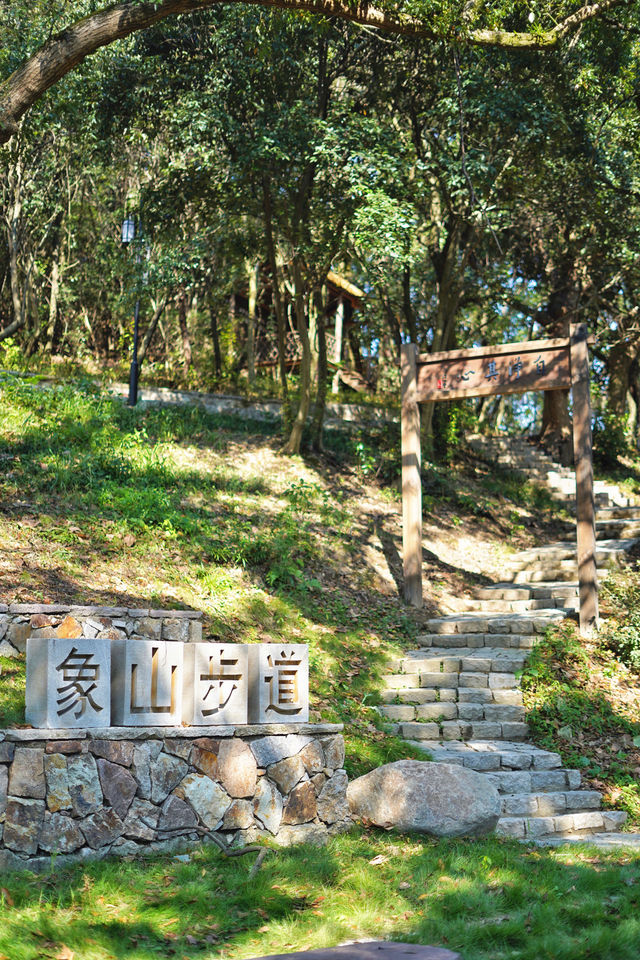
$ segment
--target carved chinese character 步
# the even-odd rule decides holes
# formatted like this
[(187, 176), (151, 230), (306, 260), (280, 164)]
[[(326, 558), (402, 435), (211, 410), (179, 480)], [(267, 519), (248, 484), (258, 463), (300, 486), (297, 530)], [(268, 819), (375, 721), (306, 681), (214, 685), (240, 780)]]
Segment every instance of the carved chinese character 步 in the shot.
[(247, 723), (248, 673), (247, 644), (194, 643), (185, 645), (185, 684), (183, 706), (183, 719), (185, 723), (198, 725), (207, 724), (243, 724)]

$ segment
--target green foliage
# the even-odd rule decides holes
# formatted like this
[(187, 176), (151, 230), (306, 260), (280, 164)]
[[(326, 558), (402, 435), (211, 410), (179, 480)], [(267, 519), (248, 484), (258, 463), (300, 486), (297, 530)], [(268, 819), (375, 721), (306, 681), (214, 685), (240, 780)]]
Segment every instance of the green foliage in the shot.
[(605, 412), (602, 416), (596, 417), (593, 427), (593, 453), (594, 463), (605, 469), (614, 469), (619, 466), (619, 458), (623, 456), (629, 452), (629, 443), (627, 427), (628, 415), (620, 416)]
[(603, 632), (603, 639), (622, 661), (640, 675), (640, 576), (636, 570), (611, 572), (602, 584), (602, 602), (608, 609), (610, 615), (605, 624)]

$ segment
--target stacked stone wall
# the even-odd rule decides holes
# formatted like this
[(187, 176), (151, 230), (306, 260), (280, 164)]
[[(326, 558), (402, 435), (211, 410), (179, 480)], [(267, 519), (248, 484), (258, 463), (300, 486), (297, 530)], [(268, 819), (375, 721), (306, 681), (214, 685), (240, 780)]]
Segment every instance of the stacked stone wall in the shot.
[(284, 845), (306, 841), (322, 842), (328, 835), (346, 829), (350, 823), (346, 794), (347, 776), (344, 770), (344, 744), (340, 725), (291, 724), (232, 727), (167, 728), (114, 728), (102, 730), (50, 730), (14, 729), (0, 730), (0, 873), (12, 869), (49, 869), (54, 855), (56, 862), (177, 850), (206, 840), (206, 831), (214, 831), (229, 844), (248, 842), (264, 834)]
[(202, 615), (201, 611), (70, 605), (40, 605), (15, 603), (10, 605), (0, 605), (0, 656), (15, 657), (26, 651), (26, 645), (28, 637), (55, 638), (95, 637), (116, 640), (131, 638), (174, 641), (188, 643), (202, 641)]

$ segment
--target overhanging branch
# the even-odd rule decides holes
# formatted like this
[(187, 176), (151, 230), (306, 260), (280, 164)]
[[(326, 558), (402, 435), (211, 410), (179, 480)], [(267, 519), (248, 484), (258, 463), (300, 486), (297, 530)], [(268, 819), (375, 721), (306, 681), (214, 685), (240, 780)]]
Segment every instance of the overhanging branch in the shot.
[[(224, 0), (161, 0), (161, 2), (119, 3), (105, 8), (73, 24), (47, 42), (7, 79), (0, 84), (0, 144), (8, 141), (17, 130), (17, 124), (27, 111), (46, 91), (87, 57), (100, 48), (170, 17), (220, 5)], [(390, 12), (365, 1), (353, 3), (348, 0), (234, 0), (239, 4), (268, 6), (285, 10), (306, 12), (325, 17), (338, 18), (392, 34), (427, 40), (448, 39), (459, 44), (514, 49), (551, 49), (586, 21), (596, 18), (615, 7), (628, 4), (631, 0), (608, 0), (586, 4), (549, 30), (535, 33), (476, 28), (467, 23), (459, 29), (444, 32), (435, 25), (398, 11)]]

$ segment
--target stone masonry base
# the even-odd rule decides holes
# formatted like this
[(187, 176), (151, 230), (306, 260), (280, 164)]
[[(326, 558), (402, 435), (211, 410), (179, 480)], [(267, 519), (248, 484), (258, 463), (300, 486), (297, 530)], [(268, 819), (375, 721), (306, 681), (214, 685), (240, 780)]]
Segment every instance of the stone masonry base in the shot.
[(55, 854), (55, 863), (176, 850), (202, 842), (206, 830), (214, 831), (230, 845), (267, 835), (283, 845), (307, 841), (319, 842), (349, 827), (342, 725), (272, 724), (231, 727), (114, 728), (95, 730), (0, 729), (0, 872), (23, 869), (48, 870)]

